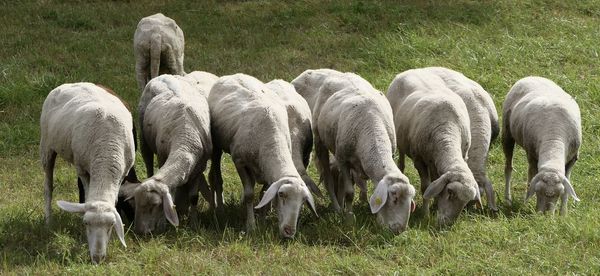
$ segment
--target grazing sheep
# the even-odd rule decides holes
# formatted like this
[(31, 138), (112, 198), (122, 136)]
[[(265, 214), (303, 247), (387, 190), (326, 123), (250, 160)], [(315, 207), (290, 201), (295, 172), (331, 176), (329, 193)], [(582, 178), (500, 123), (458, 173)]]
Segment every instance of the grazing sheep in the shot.
[[(384, 95), (371, 86), (367, 81), (354, 74), (321, 69), (306, 71), (294, 81), (308, 98), (313, 98), (313, 119), (317, 165), (328, 189), (334, 208), (343, 209), (346, 216), (352, 219), (352, 203), (354, 195), (354, 188), (352, 177), (353, 172), (364, 179), (368, 178), (377, 184), (374, 192), (369, 201), (372, 213), (377, 214), (378, 222), (398, 234), (406, 229), (411, 211), (414, 210), (414, 187), (410, 184), (408, 178), (395, 166), (393, 158), (395, 136), (391, 108)], [(334, 192), (335, 181), (330, 170), (329, 151), (333, 153), (339, 169), (340, 187)]]
[(569, 194), (575, 201), (579, 200), (569, 180), (573, 166), (578, 158), (578, 150), (582, 141), (580, 110), (574, 99), (556, 84), (550, 80), (540, 77), (527, 77), (518, 81), (510, 90), (503, 105), (503, 147), (506, 158), (505, 171), (506, 184), (505, 189), (505, 197), (507, 202), (511, 204), (510, 182), (512, 170), (512, 161), (515, 142), (523, 147), (527, 155), (529, 165), (528, 176), (529, 185), (526, 200), (535, 193), (537, 197), (536, 209), (540, 212), (554, 212), (557, 199), (561, 198), (560, 215), (566, 215)]
[(267, 94), (272, 96), (282, 104), (287, 109), (288, 122), (292, 147), (292, 157), (294, 164), (306, 185), (308, 186), (312, 193), (322, 197), (321, 191), (307, 173), (307, 167), (308, 167), (313, 144), (312, 123), (312, 115), (309, 107), (305, 100), (296, 92), (294, 86), (287, 82), (282, 80), (273, 80), (265, 85), (270, 89), (265, 91)]
[[(387, 97), (393, 109), (397, 136), (397, 143), (399, 154), (398, 165), (403, 172), (405, 166), (403, 157), (407, 155), (412, 159), (420, 177), (423, 196), (423, 210), (427, 216), (429, 212), (429, 202), (431, 198), (436, 198), (438, 208), (437, 219), (440, 226), (452, 224), (466, 205), (471, 200), (480, 201), (478, 185), (465, 160), (471, 143), (469, 116), (466, 106), (459, 96), (448, 89), (442, 78), (428, 71), (421, 69), (414, 69), (398, 74), (388, 88)], [(437, 180), (430, 183), (431, 179)]]
[(310, 208), (316, 213), (313, 197), (295, 167), (291, 152), (291, 141), (286, 110), (270, 96), (266, 95), (269, 88), (261, 82), (253, 77), (242, 74), (221, 77), (212, 87), (208, 100), (211, 114), (214, 148), (211, 163), (210, 178), (211, 184), (217, 193), (217, 197), (221, 196), (223, 182), (220, 169), (221, 158), (223, 151), (230, 153), (244, 187), (243, 198), (243, 203), (246, 209), (246, 231), (252, 231), (255, 227), (253, 204), (255, 182), (270, 185), (260, 202), (255, 208), (259, 209), (276, 198), (279, 223), (279, 233), (286, 238), (292, 238), (295, 234), (300, 209), (304, 201), (308, 201)]
[[(315, 107), (319, 94), (319, 90), (327, 79), (333, 77), (343, 77), (347, 74), (345, 73), (330, 69), (310, 69), (305, 71), (291, 82), (294, 86), (298, 94), (300, 94), (307, 102), (314, 116)], [(326, 173), (331, 176), (331, 181), (324, 177), (323, 176), (323, 171), (319, 170), (321, 175), (321, 179), (325, 184), (327, 190), (331, 200), (331, 205), (333, 209), (339, 212), (341, 208), (338, 202), (336, 195), (342, 195), (336, 191), (342, 189), (344, 189), (339, 177), (339, 169), (335, 160), (335, 157), (330, 155), (329, 158), (329, 164), (319, 164), (319, 158), (315, 158), (317, 168), (327, 169), (323, 167), (328, 165), (330, 173)], [(361, 189), (361, 198), (366, 196), (366, 182), (361, 178), (357, 172), (351, 171), (352, 177)], [(352, 81), (358, 81), (363, 85), (370, 86), (370, 84), (361, 78), (356, 78)]]
[(118, 98), (101, 87), (91, 83), (64, 84), (51, 91), (44, 102), (40, 121), (41, 131), (40, 151), (41, 161), (45, 174), (45, 213), (47, 225), (51, 220), (51, 206), (53, 187), (53, 172), (57, 154), (75, 166), (78, 177), (83, 181), (86, 203), (74, 203), (63, 201), (57, 201), (58, 207), (69, 212), (83, 213), (83, 219), (85, 223), (90, 254), (94, 264), (102, 261), (106, 255), (106, 249), (113, 226), (121, 243), (125, 246), (124, 230), (121, 218), (115, 207), (120, 185), (134, 163), (134, 138), (132, 134), (133, 124), (131, 114)]
[(142, 18), (138, 24), (134, 36), (134, 52), (136, 60), (136, 77), (140, 91), (142, 91), (148, 82), (160, 74), (168, 74), (185, 75), (183, 64), (184, 58), (184, 34), (174, 20), (159, 13)]
[(468, 158), (467, 163), (473, 174), (479, 186), (480, 192), (485, 191), (489, 208), (493, 211), (499, 211), (495, 202), (495, 196), (492, 184), (486, 174), (486, 166), (489, 149), (491, 142), (495, 140), (499, 133), (499, 127), (497, 111), (493, 101), (489, 94), (476, 82), (453, 70), (441, 67), (428, 67), (423, 69), (436, 75), (442, 79), (448, 88), (461, 97), (467, 108), (470, 120), (471, 144), (468, 153)]
[[(202, 91), (198, 90), (186, 77), (170, 75), (162, 75), (151, 80), (144, 89), (139, 105), (139, 116), (142, 136), (141, 141), (141, 149), (149, 178), (143, 181), (135, 190), (133, 194), (135, 201), (135, 232), (146, 233), (163, 230), (165, 217), (172, 225), (177, 226), (179, 222), (178, 215), (186, 214), (189, 208), (190, 202), (197, 201), (198, 188), (213, 208), (214, 201), (203, 174), (206, 167), (206, 163), (212, 152), (212, 142), (210, 134), (210, 116), (206, 99)], [(159, 170), (154, 176), (153, 167), (154, 153), (158, 156)], [(173, 193), (175, 195), (176, 213), (173, 204)]]

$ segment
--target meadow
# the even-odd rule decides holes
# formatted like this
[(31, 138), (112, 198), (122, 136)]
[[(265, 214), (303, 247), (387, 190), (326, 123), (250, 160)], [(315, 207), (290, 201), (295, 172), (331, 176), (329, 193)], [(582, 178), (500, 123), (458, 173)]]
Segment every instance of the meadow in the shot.
[[(0, 149), (0, 274), (428, 274), (494, 274), (511, 275), (534, 274), (599, 274), (600, 270), (600, 193), (597, 188), (600, 172), (600, 44), (600, 0), (581, 1), (537, 0), (360, 1), (356, 0), (332, 1), (303, 0), (299, 1), (4, 1), (0, 2)], [(286, 241), (279, 239), (274, 212), (259, 220), (256, 233), (245, 234), (240, 181), (228, 157), (224, 165), (226, 211), (219, 226), (213, 223), (205, 202), (201, 202), (200, 225), (191, 225), (188, 220), (165, 233), (151, 237), (135, 235), (132, 230), (126, 232), (127, 249), (114, 237), (109, 244), (107, 262), (96, 266), (91, 264), (81, 217), (54, 208), (55, 223), (46, 228), (43, 212), (43, 174), (39, 161), (39, 117), (44, 97), (61, 83), (85, 81), (106, 84), (135, 108), (140, 95), (135, 78), (132, 39), (139, 18), (160, 12), (175, 19), (186, 35), (185, 70), (204, 70), (221, 76), (242, 72), (266, 81), (278, 78), (290, 81), (306, 69), (327, 68), (358, 73), (383, 92), (397, 73), (416, 67), (441, 66), (452, 68), (480, 83), (492, 96), (500, 113), (507, 90), (520, 78), (534, 74), (554, 80), (577, 100), (582, 112), (583, 144), (570, 180), (582, 202), (569, 201), (569, 216), (544, 216), (534, 212), (535, 199), (524, 204), (527, 164), (522, 150), (516, 150), (512, 208), (504, 204), (504, 158), (499, 140), (493, 143), (487, 168), (497, 194), (500, 213), (476, 210), (464, 211), (454, 227), (441, 229), (418, 213), (412, 215), (407, 232), (395, 236), (378, 226), (366, 203), (355, 203), (356, 224), (346, 226), (339, 215), (327, 209), (329, 199), (317, 199), (319, 219), (304, 208), (295, 240)], [(61, 160), (56, 165), (54, 199), (77, 201), (75, 169)], [(418, 191), (419, 183), (416, 171), (409, 161), (406, 173)], [(142, 177), (146, 175), (139, 151), (135, 168)], [(311, 176), (319, 178), (311, 164)]]

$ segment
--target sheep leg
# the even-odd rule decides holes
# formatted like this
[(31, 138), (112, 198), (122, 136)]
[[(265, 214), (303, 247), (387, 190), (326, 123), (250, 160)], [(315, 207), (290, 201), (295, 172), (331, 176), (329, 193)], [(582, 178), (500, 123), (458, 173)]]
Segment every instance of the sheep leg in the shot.
[(53, 189), (53, 172), (55, 164), (56, 158), (57, 153), (52, 151), (45, 153), (42, 157), (42, 164), (44, 169), (45, 175), (45, 179), (44, 183), (45, 191), (44, 195), (45, 197), (45, 215), (46, 223), (48, 226), (51, 222), (51, 214), (52, 210), (51, 205)]
[(145, 165), (147, 174), (147, 178), (153, 176), (154, 172), (154, 154), (151, 149), (147, 142), (142, 135), (141, 139), (140, 143), (141, 142), (140, 148)]
[(494, 212), (497, 212), (498, 210), (495, 199), (495, 192), (494, 192), (492, 184), (488, 177), (484, 175), (480, 183), (482, 183), (483, 188), (484, 188), (487, 199), (489, 209)]
[(221, 170), (221, 160), (223, 152), (220, 148), (213, 147), (213, 153), (211, 159), (211, 167), (209, 173), (209, 179), (210, 185), (212, 192), (215, 196), (215, 202), (217, 212), (222, 212), (224, 207), (223, 196), (223, 182)]
[(538, 162), (537, 158), (532, 155), (529, 155), (528, 153), (528, 177), (527, 184), (529, 185), (534, 176), (538, 173), (538, 167), (537, 169)]
[(253, 204), (254, 194), (254, 189), (255, 181), (253, 177), (247, 170), (245, 167), (236, 163), (235, 166), (240, 178), (244, 188), (243, 192), (244, 192), (242, 201), (246, 209), (246, 231), (249, 233), (253, 231), (256, 227), (254, 215), (254, 208)]
[(344, 211), (344, 219), (347, 224), (354, 224), (355, 220), (352, 208), (354, 195), (354, 185), (352, 179), (351, 173), (351, 169), (345, 164), (339, 161), (340, 181), (339, 183), (341, 188), (341, 195), (343, 195), (342, 200), (342, 204)]
[(360, 195), (359, 197), (361, 202), (368, 203), (367, 184), (366, 180), (362, 179), (358, 174), (353, 171), (352, 173), (352, 177), (357, 186), (359, 187), (360, 191)]
[(515, 142), (510, 133), (510, 132), (506, 126), (503, 132), (503, 137), (502, 141), (503, 145), (503, 149), (505, 157), (505, 201), (508, 206), (512, 206), (511, 185), (510, 183), (513, 169), (513, 155)]
[[(430, 183), (430, 177), (428, 169), (424, 162), (420, 160), (415, 158), (413, 163), (414, 163), (415, 168), (418, 172), (420, 178), (421, 186), (421, 191), (423, 195)], [(430, 200), (428, 199), (423, 199), (423, 205), (422, 210), (424, 214), (424, 215), (427, 219), (429, 216)]]
[(341, 208), (339, 203), (336, 197), (335, 187), (335, 183), (332, 176), (329, 165), (329, 153), (327, 149), (324, 144), (320, 140), (318, 136), (315, 139), (315, 151), (317, 159), (316, 162), (319, 168), (319, 172), (324, 179), (325, 185), (331, 201), (331, 207), (337, 212), (341, 212)]
[(149, 61), (147, 56), (141, 55), (137, 55), (136, 58), (136, 78), (140, 92), (144, 90), (145, 86), (148, 81), (148, 76), (150, 75), (149, 68)]
[(405, 167), (405, 153), (400, 151), (399, 152), (398, 164), (397, 165), (401, 172), (404, 173)]

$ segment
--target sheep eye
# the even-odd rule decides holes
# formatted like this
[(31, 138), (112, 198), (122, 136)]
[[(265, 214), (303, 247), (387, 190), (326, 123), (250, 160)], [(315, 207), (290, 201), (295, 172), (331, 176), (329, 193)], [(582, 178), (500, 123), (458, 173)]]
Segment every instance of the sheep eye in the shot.
[(453, 190), (448, 190), (448, 199), (454, 199), (456, 196)]
[(278, 191), (278, 197), (283, 199), (287, 197), (286, 196), (285, 193), (280, 191), (279, 193)]

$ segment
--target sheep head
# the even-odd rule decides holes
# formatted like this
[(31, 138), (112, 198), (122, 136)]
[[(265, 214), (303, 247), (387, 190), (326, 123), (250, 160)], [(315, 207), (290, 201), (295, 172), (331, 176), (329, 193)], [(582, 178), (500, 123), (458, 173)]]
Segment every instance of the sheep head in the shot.
[(270, 185), (263, 197), (255, 209), (260, 209), (268, 203), (275, 199), (276, 199), (280, 234), (285, 238), (293, 238), (296, 232), (296, 228), (300, 210), (304, 202), (307, 201), (310, 208), (316, 216), (316, 209), (313, 197), (305, 184), (300, 177), (284, 177)]
[(545, 213), (548, 212), (553, 214), (559, 197), (568, 196), (572, 196), (576, 201), (580, 201), (568, 179), (557, 171), (552, 170), (550, 171), (541, 171), (531, 180), (525, 201), (526, 201), (535, 193), (537, 198), (536, 211)]
[(369, 201), (370, 208), (372, 213), (377, 214), (377, 220), (382, 226), (387, 227), (396, 234), (401, 233), (406, 230), (411, 212), (415, 210), (415, 203), (413, 199), (415, 195), (415, 190), (406, 176), (400, 174), (398, 175), (386, 175), (377, 185), (374, 192)]
[(445, 226), (453, 224), (456, 219), (462, 210), (470, 201), (475, 200), (481, 205), (480, 195), (478, 186), (474, 178), (471, 173), (451, 172), (447, 172), (429, 185), (423, 195), (423, 198), (428, 199), (435, 198), (437, 203), (437, 221), (439, 226)]
[(97, 264), (104, 260), (106, 256), (106, 250), (112, 229), (114, 228), (121, 243), (126, 247), (124, 236), (124, 229), (121, 218), (114, 206), (114, 203), (96, 201), (84, 203), (75, 203), (63, 201), (57, 201), (57, 205), (62, 209), (68, 212), (80, 213), (84, 214), (83, 219), (85, 225), (90, 255), (93, 263)]
[(137, 233), (146, 234), (157, 231), (159, 232), (164, 230), (165, 222), (165, 218), (173, 225), (178, 227), (179, 221), (168, 186), (153, 177), (145, 181), (136, 188), (133, 195), (133, 199), (135, 200), (135, 209), (134, 228)]

